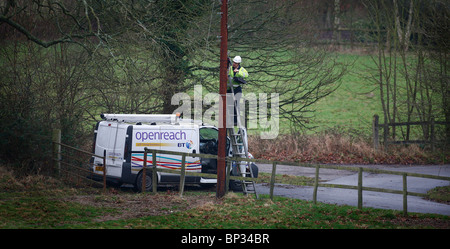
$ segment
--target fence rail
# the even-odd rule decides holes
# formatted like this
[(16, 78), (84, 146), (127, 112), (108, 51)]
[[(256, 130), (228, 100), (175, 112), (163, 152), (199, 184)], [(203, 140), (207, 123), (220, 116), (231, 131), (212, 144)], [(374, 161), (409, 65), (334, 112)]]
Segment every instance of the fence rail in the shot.
[[(248, 162), (268, 164), (272, 164), (272, 172), (270, 182), (270, 198), (273, 199), (275, 183), (276, 169), (277, 165), (314, 168), (316, 169), (314, 184), (305, 183), (304, 185), (310, 186), (314, 186), (313, 195), (313, 203), (317, 204), (317, 192), (319, 187), (332, 188), (356, 189), (358, 193), (358, 208), (363, 208), (363, 191), (370, 191), (386, 193), (401, 194), (403, 197), (403, 211), (404, 215), (407, 215), (407, 195), (414, 196), (425, 197), (427, 194), (421, 193), (411, 192), (407, 190), (407, 177), (414, 177), (434, 179), (450, 181), (450, 177), (413, 173), (399, 172), (386, 170), (365, 168), (361, 167), (355, 168), (356, 167), (328, 165), (301, 163), (295, 162), (275, 161), (259, 159), (251, 159), (236, 157), (227, 157), (227, 170), (226, 185), (228, 189), (229, 180), (248, 180), (248, 178), (233, 176), (229, 176), (229, 166), (232, 161), (241, 162), (241, 161)], [(403, 190), (388, 189), (372, 187), (363, 187), (363, 172), (368, 172), (372, 173), (398, 175), (402, 176), (403, 186)], [(358, 172), (358, 186), (334, 184), (319, 183), (320, 168), (329, 169), (353, 171)], [(184, 158), (186, 157), (217, 158), (217, 156), (208, 154), (197, 154), (158, 150), (150, 150), (146, 149), (144, 155), (151, 152), (153, 157), (153, 165), (152, 170), (156, 167), (156, 154), (158, 153), (176, 155), (180, 155)], [(184, 185), (184, 175), (202, 176), (212, 178), (217, 178), (217, 175), (213, 174), (186, 172), (184, 165), (185, 160), (182, 160), (182, 167), (180, 181), (180, 186)], [(254, 177), (253, 181), (258, 182), (264, 182), (260, 179)], [(184, 194), (182, 188), (180, 188), (180, 195)], [(153, 190), (156, 191), (156, 184), (153, 185)], [(163, 170), (167, 172), (173, 173), (173, 171), (167, 170)], [(162, 169), (157, 169), (154, 174), (158, 171), (163, 171)]]
[[(450, 177), (413, 173), (408, 173), (385, 170), (357, 167), (327, 165), (293, 162), (275, 161), (260, 159), (254, 159), (235, 157), (226, 157), (227, 164), (226, 187), (228, 192), (229, 180), (236, 180), (240, 181), (249, 179), (248, 177), (232, 176), (230, 174), (231, 161), (266, 164), (272, 164), (272, 170), (270, 182), (270, 198), (273, 199), (274, 194), (276, 170), (277, 165), (300, 167), (315, 168), (315, 178), (313, 184), (308, 183), (302, 184), (308, 186), (313, 186), (313, 203), (317, 204), (318, 187), (331, 188), (356, 189), (358, 194), (358, 208), (363, 208), (363, 191), (370, 191), (386, 193), (401, 194), (403, 197), (403, 213), (407, 216), (407, 195), (423, 197), (427, 194), (412, 192), (408, 191), (407, 186), (407, 177), (417, 177), (450, 181)], [(184, 194), (185, 176), (197, 176), (209, 178), (217, 178), (217, 174), (213, 174), (192, 172), (187, 172), (185, 167), (186, 157), (195, 157), (217, 159), (217, 155), (206, 154), (186, 153), (170, 151), (145, 149), (144, 156), (143, 175), (147, 174), (146, 170), (150, 170), (152, 174), (153, 192), (157, 193), (157, 172), (165, 172), (169, 173), (180, 174), (180, 197)], [(398, 175), (402, 175), (403, 186), (403, 190), (388, 189), (372, 187), (363, 187), (363, 172), (368, 172), (372, 173)], [(320, 169), (330, 169), (352, 171), (358, 172), (358, 182), (356, 186), (348, 185), (319, 183)], [(177, 171), (166, 169), (161, 169), (156, 167), (156, 156), (158, 153), (176, 155), (182, 156), (181, 171)], [(53, 141), (54, 149), (54, 158), (57, 165), (62, 162), (61, 157), (61, 146), (67, 149), (79, 152), (91, 156), (95, 156), (103, 159), (103, 189), (106, 190), (106, 155), (101, 156), (75, 148), (57, 141)], [(148, 153), (152, 154), (152, 165), (148, 167), (147, 162)], [(257, 183), (266, 182), (258, 178), (251, 178)], [(143, 177), (142, 185), (142, 189), (146, 189), (145, 177)], [(62, 163), (73, 167), (75, 166), (69, 163)], [(58, 169), (61, 170), (61, 165)]]
[[(52, 144), (53, 152), (52, 150), (54, 164), (53, 166), (56, 172), (57, 176), (61, 177), (63, 172), (67, 175), (74, 176), (78, 178), (78, 184), (81, 180), (88, 181), (93, 184), (99, 184), (99, 182), (90, 179), (85, 176), (89, 175), (91, 172), (89, 168), (93, 165), (87, 163), (92, 156), (95, 156), (103, 159), (103, 164), (106, 165), (106, 155), (100, 156), (93, 153), (82, 150), (66, 144), (61, 143), (61, 130), (54, 130), (52, 136)], [(106, 192), (106, 171), (104, 165), (103, 167), (103, 183), (102, 181), (103, 188), (103, 192)]]
[[(433, 151), (438, 143), (444, 143), (447, 141), (440, 141), (436, 139), (435, 129), (436, 125), (450, 125), (450, 123), (442, 121), (435, 121), (433, 117), (430, 121), (412, 122), (405, 122), (389, 123), (379, 124), (379, 115), (374, 115), (373, 118), (372, 131), (373, 129), (373, 148), (378, 151), (380, 147), (379, 135), (380, 131), (379, 133), (380, 128), (383, 129), (383, 139), (384, 149), (387, 150), (389, 144), (430, 144)], [(417, 125), (426, 126), (430, 127), (430, 133), (428, 139), (416, 140), (409, 140), (409, 138), (405, 140), (389, 140), (389, 127), (407, 126), (408, 127)]]

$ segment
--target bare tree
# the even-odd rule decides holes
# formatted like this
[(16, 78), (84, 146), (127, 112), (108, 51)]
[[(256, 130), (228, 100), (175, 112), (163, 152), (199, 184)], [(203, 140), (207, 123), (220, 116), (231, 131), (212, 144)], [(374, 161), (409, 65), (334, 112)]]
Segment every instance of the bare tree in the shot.
[[(244, 87), (243, 93), (275, 93), (279, 93), (279, 105), (280, 117), (291, 122), (291, 131), (296, 131), (307, 127), (312, 128), (308, 124), (314, 116), (314, 103), (333, 92), (339, 85), (339, 81), (346, 70), (346, 65), (337, 63), (332, 53), (325, 48), (313, 46), (315, 39), (313, 16), (317, 11), (317, 3), (309, 1), (250, 1), (230, 2), (229, 11), (228, 49), (230, 58), (239, 55), (243, 58), (242, 65), (248, 70), (249, 74), (248, 82)], [(208, 31), (209, 37), (204, 49), (195, 54), (193, 69), (200, 76), (195, 79), (211, 92), (218, 92), (218, 66), (213, 66), (218, 59), (218, 41), (213, 39), (218, 35), (218, 15), (212, 14), (206, 17), (204, 30)], [(268, 103), (272, 103), (269, 95)], [(207, 24), (208, 18), (211, 25)]]
[(0, 2), (0, 23), (8, 25), (2, 27), (6, 35), (11, 32), (11, 28), (19, 32), (29, 40), (43, 47), (47, 48), (57, 44), (66, 43), (78, 44), (86, 49), (90, 48), (86, 45), (94, 40), (99, 41), (95, 37), (100, 38), (100, 25), (99, 21), (96, 17), (92, 7), (87, 1), (64, 1), (66, 0), (44, 1), (35, 0), (31, 1), (9, 0)]
[[(365, 1), (377, 31), (378, 48), (377, 55), (373, 57), (377, 72), (373, 74), (373, 79), (379, 86), (381, 101), (383, 108), (385, 122), (406, 121), (422, 121), (431, 122), (431, 120), (444, 118), (448, 121), (448, 75), (446, 71), (448, 63), (443, 59), (450, 49), (444, 38), (449, 25), (449, 5), (438, 1), (373, 1)], [(431, 126), (422, 124), (421, 138), (428, 139), (431, 133)], [(400, 129), (405, 139), (409, 140), (412, 133), (411, 127), (407, 125), (406, 130)], [(397, 133), (394, 129), (391, 134), (394, 138)], [(446, 137), (448, 141), (449, 134), (447, 125)]]
[(337, 62), (331, 53), (324, 48), (313, 45), (315, 35), (311, 21), (316, 5), (307, 1), (257, 2), (253, 1), (247, 2), (241, 1), (231, 9), (231, 20), (229, 48), (232, 54), (239, 54), (247, 60), (246, 65), (250, 74), (249, 83), (246, 91), (265, 92), (277, 92), (280, 96), (280, 116), (291, 121), (291, 130), (308, 127), (308, 123), (313, 116), (314, 110), (314, 103), (333, 92), (339, 85), (339, 81), (346, 70), (346, 66)]

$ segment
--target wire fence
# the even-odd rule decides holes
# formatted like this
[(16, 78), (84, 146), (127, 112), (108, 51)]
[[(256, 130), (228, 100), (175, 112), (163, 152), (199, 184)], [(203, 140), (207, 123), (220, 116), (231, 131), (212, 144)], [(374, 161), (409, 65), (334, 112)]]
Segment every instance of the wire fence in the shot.
[(71, 183), (79, 187), (84, 187), (103, 186), (103, 191), (106, 192), (106, 173), (103, 177), (103, 182), (99, 182), (91, 179), (89, 177), (92, 173), (93, 164), (90, 159), (94, 156), (101, 158), (105, 161), (106, 157), (98, 155), (61, 143), (61, 134), (60, 130), (55, 130), (52, 135), (53, 161), (54, 162), (53, 166), (57, 176), (63, 179), (67, 183)]

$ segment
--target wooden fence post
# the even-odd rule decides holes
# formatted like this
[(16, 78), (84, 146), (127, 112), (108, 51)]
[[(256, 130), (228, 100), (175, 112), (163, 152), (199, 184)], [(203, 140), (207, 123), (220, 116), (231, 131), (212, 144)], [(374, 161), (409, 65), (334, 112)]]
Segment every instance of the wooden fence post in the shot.
[(403, 215), (406, 216), (407, 216), (407, 175), (405, 172), (402, 176), (403, 180)]
[(231, 170), (231, 164), (232, 164), (231, 160), (228, 159), (226, 163), (226, 183), (225, 181), (226, 187), (225, 194), (227, 194), (229, 189), (230, 176)]
[(373, 117), (373, 123), (372, 127), (373, 133), (373, 146), (375, 150), (378, 150), (379, 148), (379, 116), (375, 114)]
[(148, 151), (144, 150), (144, 158), (142, 174), (142, 192), (146, 192), (146, 176), (147, 160), (147, 152)]
[(270, 186), (270, 199), (273, 200), (273, 196), (275, 180), (276, 172), (276, 164), (275, 160), (272, 164), (272, 172)]
[(431, 132), (430, 136), (430, 140), (431, 144), (432, 152), (435, 152), (435, 145), (436, 141), (435, 134), (435, 120), (433, 116), (431, 119), (431, 125), (430, 130), (431, 128), (430, 134)]
[(384, 126), (383, 132), (384, 146), (384, 151), (387, 152), (388, 150), (388, 144), (389, 130), (389, 126), (388, 119), (385, 119), (383, 126)]
[(362, 201), (363, 197), (362, 196), (362, 176), (363, 168), (361, 167), (359, 167), (358, 174), (358, 209), (362, 209), (362, 203), (363, 205)]
[(157, 191), (157, 164), (156, 153), (154, 150), (152, 153), (152, 177), (153, 193), (156, 193)]
[(185, 180), (185, 166), (186, 156), (184, 153), (182, 156), (181, 168), (180, 183), (179, 189), (180, 193), (180, 197), (182, 197), (183, 196)]
[(315, 178), (313, 194), (313, 203), (316, 204), (317, 204), (317, 195), (319, 180), (319, 171), (320, 165), (316, 165)]
[(107, 171), (106, 162), (106, 150), (104, 150), (103, 157), (103, 192), (105, 195), (106, 191), (106, 169)]
[(59, 129), (54, 129), (52, 133), (53, 154), (54, 170), (55, 168), (57, 172), (57, 176), (59, 177), (61, 173), (61, 144), (60, 146), (61, 140), (61, 130)]

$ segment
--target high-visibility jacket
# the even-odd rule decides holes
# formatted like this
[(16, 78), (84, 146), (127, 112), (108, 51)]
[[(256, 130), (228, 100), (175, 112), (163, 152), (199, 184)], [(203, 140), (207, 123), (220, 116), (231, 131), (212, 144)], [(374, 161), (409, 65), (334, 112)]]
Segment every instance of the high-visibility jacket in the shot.
[(246, 69), (240, 66), (238, 67), (239, 71), (235, 73), (232, 66), (229, 69), (229, 75), (232, 79), (232, 83), (235, 88), (240, 86), (242, 84), (246, 84), (245, 78), (249, 77), (248, 76), (248, 73)]

